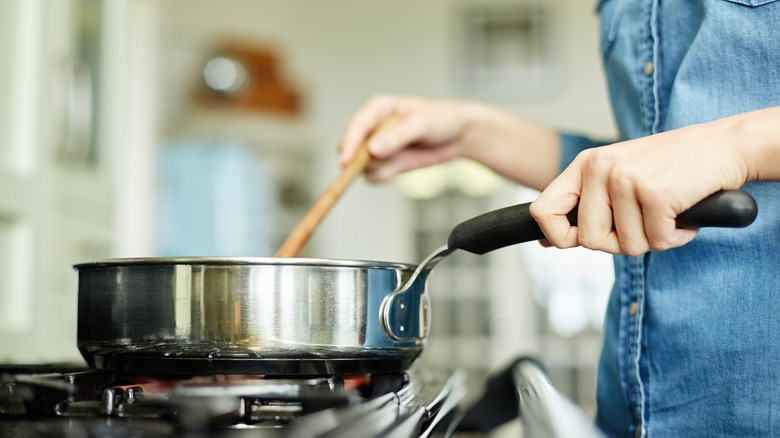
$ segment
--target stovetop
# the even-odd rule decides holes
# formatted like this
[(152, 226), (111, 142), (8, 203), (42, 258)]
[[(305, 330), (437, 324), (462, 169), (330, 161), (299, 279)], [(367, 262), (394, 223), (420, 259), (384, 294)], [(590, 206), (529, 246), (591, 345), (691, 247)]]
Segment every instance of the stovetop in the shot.
[(523, 435), (530, 438), (603, 437), (583, 411), (555, 389), (547, 378), (543, 366), (533, 357), (521, 357), (488, 378), (478, 399), (469, 406), (460, 406), (466, 392), (465, 372), (414, 366), (406, 373), (280, 377), (248, 375), (184, 375), (136, 374), (92, 370), (80, 365), (0, 365), (0, 438), (90, 438), (95, 437), (122, 438), (169, 437), (267, 438), (404, 437), (451, 437), (461, 432), (485, 434), (519, 417)]
[(275, 377), (246, 375), (171, 376), (132, 374), (93, 370), (77, 365), (0, 366), (0, 437), (158, 437), (167, 436), (208, 437), (334, 437), (349, 436), (374, 437), (451, 436), (462, 415), (458, 406), (465, 393), (465, 374), (461, 371), (414, 369), (406, 373), (336, 376)]

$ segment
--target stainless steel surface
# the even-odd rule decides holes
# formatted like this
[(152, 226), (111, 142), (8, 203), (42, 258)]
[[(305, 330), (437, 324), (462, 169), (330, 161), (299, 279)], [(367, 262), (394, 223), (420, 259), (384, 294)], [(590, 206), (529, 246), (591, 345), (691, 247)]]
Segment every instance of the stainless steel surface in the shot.
[(557, 391), (551, 384), (542, 370), (533, 361), (522, 361), (515, 367), (514, 378), (519, 397), (520, 417), (523, 428), (524, 436), (539, 438), (561, 438), (566, 437), (603, 438), (604, 436), (581, 409)]
[(429, 329), (430, 319), (430, 312), (429, 297), (424, 288), (420, 290), (417, 286), (420, 281), (424, 282), (429, 272), (443, 259), (456, 249), (444, 245), (431, 253), (419, 264), (412, 274), (405, 282), (402, 287), (386, 297), (382, 304), (382, 317), (381, 321), (383, 329), (391, 339), (396, 341), (409, 340), (420, 340), (426, 337)]
[[(381, 262), (292, 258), (139, 258), (91, 262), (75, 265), (79, 275), (78, 346), (88, 363), (99, 369), (113, 369), (122, 361), (150, 358), (185, 362), (196, 358), (207, 364), (285, 360), (300, 361), (383, 359), (401, 360), (393, 368), (406, 368), (422, 350), (423, 338), (393, 339), (382, 329), (380, 308), (385, 298), (411, 276), (414, 265)], [(425, 276), (423, 272), (409, 289), (415, 296), (424, 296)]]

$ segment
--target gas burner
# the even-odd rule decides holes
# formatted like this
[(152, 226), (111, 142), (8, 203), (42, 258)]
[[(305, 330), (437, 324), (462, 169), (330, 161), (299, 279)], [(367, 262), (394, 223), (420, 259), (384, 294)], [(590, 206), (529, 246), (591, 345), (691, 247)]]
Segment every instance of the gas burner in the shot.
[(129, 374), (63, 366), (7, 366), (0, 369), (0, 437), (42, 436), (47, 437), (116, 437), (201, 436), (238, 437), (251, 434), (258, 437), (386, 436), (389, 432), (406, 431), (402, 436), (416, 436), (423, 434), (445, 436), (459, 416), (457, 406), (465, 392), (465, 375), (461, 372), (396, 373), (363, 375), (308, 376), (297, 378), (248, 375), (204, 375), (182, 376)]

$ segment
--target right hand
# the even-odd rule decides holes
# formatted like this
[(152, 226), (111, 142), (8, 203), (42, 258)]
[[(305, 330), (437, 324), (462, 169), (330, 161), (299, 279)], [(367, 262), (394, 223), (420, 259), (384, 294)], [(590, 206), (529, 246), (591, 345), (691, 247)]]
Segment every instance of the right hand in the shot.
[[(342, 166), (347, 164), (365, 141), (369, 140), (368, 147), (373, 159), (365, 173), (366, 178), (370, 181), (377, 182), (388, 180), (401, 173), (423, 167), (441, 163), (463, 155), (466, 146), (465, 135), (469, 120), (469, 109), (472, 104), (464, 102), (433, 100), (412, 97), (383, 95), (372, 98), (350, 121), (340, 148), (340, 159)], [(385, 121), (394, 117), (398, 121), (373, 135), (375, 130)]]

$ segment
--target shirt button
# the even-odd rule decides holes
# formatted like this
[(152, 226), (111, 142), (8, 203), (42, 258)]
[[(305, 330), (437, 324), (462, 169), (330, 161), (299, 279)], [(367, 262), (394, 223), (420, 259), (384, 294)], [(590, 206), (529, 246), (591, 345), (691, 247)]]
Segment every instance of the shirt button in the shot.
[(647, 76), (653, 75), (652, 74), (654, 70), (654, 65), (652, 61), (647, 61), (644, 66), (644, 74)]
[(630, 303), (629, 310), (629, 314), (632, 316), (636, 315), (638, 310), (638, 302), (634, 301)]

